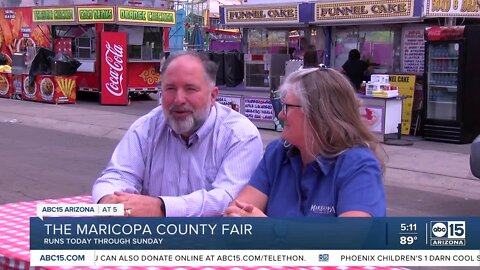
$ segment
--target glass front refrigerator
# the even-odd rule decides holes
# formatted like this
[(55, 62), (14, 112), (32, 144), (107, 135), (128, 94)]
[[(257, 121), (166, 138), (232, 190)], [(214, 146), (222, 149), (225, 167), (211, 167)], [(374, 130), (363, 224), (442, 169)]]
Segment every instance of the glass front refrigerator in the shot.
[(424, 139), (455, 143), (470, 143), (480, 132), (480, 26), (457, 26), (453, 27), (430, 27), (425, 30), (426, 48), (425, 62), (424, 107), (423, 135)]

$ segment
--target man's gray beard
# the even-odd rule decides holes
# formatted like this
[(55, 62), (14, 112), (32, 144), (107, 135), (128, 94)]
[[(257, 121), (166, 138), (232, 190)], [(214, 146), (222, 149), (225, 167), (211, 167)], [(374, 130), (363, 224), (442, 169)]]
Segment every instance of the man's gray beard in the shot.
[(194, 130), (195, 123), (194, 119), (192, 115), (188, 115), (185, 119), (176, 119), (172, 117), (168, 118), (168, 122), (171, 128), (178, 134), (187, 134), (191, 132), (193, 128)]
[(211, 108), (210, 104), (204, 108), (205, 110), (198, 113), (194, 113), (189, 115), (185, 118), (181, 119), (177, 119), (168, 113), (166, 113), (167, 120), (170, 126), (174, 132), (181, 135), (184, 134), (192, 134), (201, 127), (208, 117)]

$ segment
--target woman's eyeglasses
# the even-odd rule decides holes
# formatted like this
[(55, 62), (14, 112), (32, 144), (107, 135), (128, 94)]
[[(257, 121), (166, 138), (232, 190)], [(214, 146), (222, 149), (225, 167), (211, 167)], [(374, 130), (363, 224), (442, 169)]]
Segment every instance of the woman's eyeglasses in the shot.
[(282, 101), (282, 113), (283, 111), (284, 115), (287, 115), (288, 109), (292, 107), (295, 108), (300, 108), (303, 106), (293, 104), (283, 103)]

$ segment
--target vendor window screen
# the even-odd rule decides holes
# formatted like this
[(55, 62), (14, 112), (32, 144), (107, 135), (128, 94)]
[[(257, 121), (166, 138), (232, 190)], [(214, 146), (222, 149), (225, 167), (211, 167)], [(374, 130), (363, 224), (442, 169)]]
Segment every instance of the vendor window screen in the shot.
[(71, 25), (67, 25), (63, 26), (54, 26), (54, 31), (53, 29), (55, 39), (60, 38), (67, 40), (68, 39), (72, 39), (72, 53), (74, 58), (78, 58), (89, 59), (95, 58), (95, 25), (83, 25), (79, 26)]
[(359, 27), (336, 27), (335, 31), (334, 58), (334, 64), (335, 68), (340, 69), (344, 63), (348, 60), (349, 51), (353, 49), (358, 49), (361, 55), (361, 59), (370, 63), (378, 64), (375, 72), (379, 73), (398, 72), (400, 69), (400, 44), (401, 28), (392, 26), (394, 27), (373, 30), (361, 26)]
[(145, 60), (160, 59), (163, 57), (163, 28), (161, 27), (138, 26), (122, 25), (106, 25), (105, 28), (106, 31), (117, 32), (126, 32), (128, 39), (128, 59), (141, 59)]
[(279, 30), (255, 29), (249, 29), (248, 36), (248, 52), (252, 54), (278, 53), (283, 54), (288, 54), (288, 41), (289, 31), (285, 30)]

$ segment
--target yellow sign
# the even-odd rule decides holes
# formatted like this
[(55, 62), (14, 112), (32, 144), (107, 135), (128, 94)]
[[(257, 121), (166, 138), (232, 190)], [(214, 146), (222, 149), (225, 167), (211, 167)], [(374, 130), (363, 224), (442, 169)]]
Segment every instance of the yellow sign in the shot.
[(412, 17), (413, 15), (413, 0), (389, 0), (381, 1), (375, 0), (377, 1), (353, 1), (349, 2), (317, 3), (315, 5), (315, 21), (320, 22), (330, 21), (335, 22), (339, 22), (339, 20), (367, 20), (371, 19), (375, 20), (387, 18)]
[(117, 14), (118, 22), (146, 23), (151, 24), (168, 24), (175, 25), (176, 19), (175, 11), (169, 10), (145, 9), (118, 7)]
[(43, 8), (39, 9), (32, 9), (32, 21), (35, 23), (58, 22), (75, 22), (75, 15), (74, 8), (72, 7), (70, 8), (51, 8), (47, 9)]
[(114, 7), (77, 7), (78, 21), (81, 22), (113, 22), (115, 18), (114, 17)]
[(250, 7), (249, 8), (241, 7), (230, 7), (225, 9), (225, 20), (226, 24), (248, 24), (263, 23), (267, 22), (272, 23), (281, 23), (290, 22), (297, 23), (299, 22), (298, 5), (286, 5), (284, 6), (258, 6), (254, 8)]
[(426, 0), (425, 11), (425, 15), (428, 17), (480, 17), (480, 3), (476, 0)]
[(389, 75), (390, 84), (399, 88), (399, 95), (405, 97), (403, 100), (402, 113), (402, 135), (409, 135), (410, 131), (412, 116), (413, 100), (415, 85), (416, 75)]

